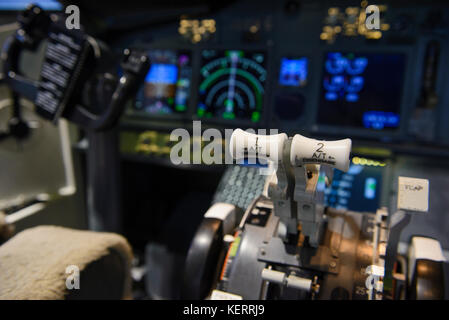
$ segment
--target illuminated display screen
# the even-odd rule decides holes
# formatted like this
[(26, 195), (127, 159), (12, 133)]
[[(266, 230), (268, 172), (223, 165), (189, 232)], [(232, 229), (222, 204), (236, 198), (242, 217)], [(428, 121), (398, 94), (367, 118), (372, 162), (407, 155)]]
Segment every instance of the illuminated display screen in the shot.
[[(354, 164), (354, 160), (347, 173), (335, 169), (332, 184), (329, 188), (325, 189), (325, 201), (326, 205), (337, 209), (345, 209), (354, 211), (371, 212), (375, 212), (380, 206), (381, 189), (383, 168), (384, 164), (377, 161), (362, 159), (365, 164)], [(356, 157), (355, 159), (360, 159)]]
[(62, 4), (55, 0), (32, 0), (34, 1), (28, 0), (0, 0), (0, 11), (18, 11), (25, 10), (31, 3), (40, 6), (43, 10), (52, 11), (59, 11), (63, 9)]
[(171, 64), (166, 64), (156, 63), (152, 64), (151, 68), (148, 73), (145, 79), (145, 83), (158, 84), (166, 84), (175, 85), (177, 80), (178, 70), (177, 65)]
[(248, 120), (254, 122), (259, 122), (263, 111), (263, 104), (265, 92), (265, 85), (267, 76), (266, 71), (266, 57), (264, 53), (260, 52), (252, 52), (233, 50), (220, 51), (212, 50), (204, 50), (202, 53), (202, 66), (200, 72), (199, 102), (197, 108), (197, 115), (201, 118), (210, 118), (233, 119)]
[(151, 66), (145, 78), (144, 84), (137, 96), (135, 106), (136, 109), (151, 114), (178, 114), (186, 111), (190, 94), (190, 86), (192, 70), (191, 63), (191, 53), (173, 50), (150, 50), (149, 54)]
[(318, 123), (321, 124), (341, 126), (358, 127), (378, 130), (398, 128), (400, 121), (400, 109), (405, 67), (405, 54), (362, 54), (331, 52), (326, 55), (323, 74), (321, 95), (318, 116)]
[(292, 86), (301, 87), (306, 85), (307, 81), (308, 63), (308, 59), (303, 57), (303, 58), (294, 59), (288, 58), (282, 58), (281, 61), (279, 80), (279, 84), (283, 86)]

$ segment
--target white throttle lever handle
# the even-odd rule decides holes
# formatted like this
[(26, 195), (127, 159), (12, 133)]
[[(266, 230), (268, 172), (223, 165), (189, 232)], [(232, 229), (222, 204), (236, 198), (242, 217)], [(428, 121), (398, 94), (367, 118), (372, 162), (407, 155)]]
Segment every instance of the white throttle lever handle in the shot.
[(275, 162), (281, 161), (284, 144), (288, 139), (287, 135), (284, 133), (273, 135), (259, 135), (247, 132), (237, 128), (232, 134), (230, 141), (230, 152), (232, 157), (237, 160), (253, 158), (268, 160), (271, 160)]
[(346, 139), (334, 141), (321, 141), (305, 137), (297, 133), (293, 138), (292, 141), (290, 153), (290, 161), (293, 166), (301, 166), (304, 164), (320, 164), (327, 165), (345, 172), (349, 169), (350, 155), (352, 142), (351, 139)]

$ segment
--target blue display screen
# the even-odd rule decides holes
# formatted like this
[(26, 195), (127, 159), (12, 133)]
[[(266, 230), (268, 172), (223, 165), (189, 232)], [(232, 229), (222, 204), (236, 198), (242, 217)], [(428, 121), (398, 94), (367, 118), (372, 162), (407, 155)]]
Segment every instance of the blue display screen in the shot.
[(191, 77), (192, 73), (191, 56), (191, 52), (182, 50), (150, 49), (148, 55), (152, 64), (146, 76), (142, 88), (137, 95), (134, 108), (140, 112), (144, 112), (148, 114), (178, 114), (186, 112), (190, 95)]
[(55, 0), (0, 0), (0, 11), (18, 11), (25, 10), (29, 4), (33, 4), (37, 5), (44, 10), (51, 11), (58, 11), (62, 10), (62, 4)]
[(356, 164), (351, 164), (348, 172), (343, 172), (339, 170), (335, 170), (332, 184), (329, 188), (325, 189), (325, 202), (327, 206), (333, 207), (339, 209), (345, 209), (354, 211), (371, 212), (375, 212), (380, 206), (381, 191), (383, 167), (378, 165), (378, 161), (368, 160), (366, 165)]
[(308, 59), (304, 57), (302, 58), (293, 59), (289, 58), (282, 58), (281, 63), (279, 79), (279, 84), (285, 86), (295, 86), (300, 87), (305, 85), (307, 81), (308, 65)]
[(178, 74), (178, 69), (176, 65), (170, 64), (152, 64), (148, 73), (145, 79), (146, 82), (153, 83), (175, 84), (177, 80)]
[(363, 123), (365, 128), (382, 129), (389, 127), (393, 128), (398, 127), (399, 123), (399, 116), (392, 112), (372, 111), (368, 111), (363, 114)]
[(356, 53), (331, 52), (326, 54), (323, 66), (322, 92), (320, 102), (318, 116), (318, 123), (322, 124), (352, 127), (359, 127), (378, 130), (399, 128), (400, 122), (400, 109), (405, 67), (405, 55), (389, 53), (370, 53), (364, 54)]

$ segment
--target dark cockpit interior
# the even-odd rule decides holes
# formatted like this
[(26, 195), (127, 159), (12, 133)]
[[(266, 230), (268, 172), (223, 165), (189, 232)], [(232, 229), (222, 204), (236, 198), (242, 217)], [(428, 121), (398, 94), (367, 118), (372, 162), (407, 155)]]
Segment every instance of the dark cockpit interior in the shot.
[[(0, 299), (105, 299), (170, 300), (174, 299), (249, 300), (405, 300), (449, 298), (449, 160), (449, 77), (445, 71), (449, 66), (449, 4), (443, 1), (262, 0), (224, 1), (33, 1), (1, 0), (0, 5), (1, 78), (0, 99)], [(23, 289), (11, 275), (21, 272), (17, 266), (57, 253), (63, 275), (71, 264), (81, 271), (81, 289), (68, 285), (65, 276), (59, 296)], [(27, 243), (56, 245), (50, 253), (31, 253)]]

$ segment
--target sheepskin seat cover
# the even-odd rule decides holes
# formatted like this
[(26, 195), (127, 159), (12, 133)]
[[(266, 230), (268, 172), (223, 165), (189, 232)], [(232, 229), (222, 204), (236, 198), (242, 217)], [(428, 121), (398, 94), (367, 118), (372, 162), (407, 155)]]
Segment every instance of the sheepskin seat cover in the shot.
[[(126, 239), (119, 235), (110, 233), (76, 230), (53, 226), (39, 226), (22, 231), (0, 247), (0, 299), (125, 299), (131, 298), (131, 278), (130, 274), (132, 255), (131, 248)], [(79, 289), (68, 289), (66, 282), (67, 278), (74, 273), (66, 272), (67, 266), (76, 266), (79, 270)]]

